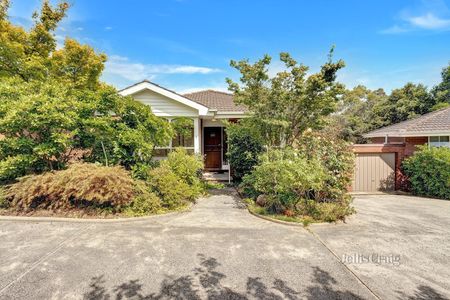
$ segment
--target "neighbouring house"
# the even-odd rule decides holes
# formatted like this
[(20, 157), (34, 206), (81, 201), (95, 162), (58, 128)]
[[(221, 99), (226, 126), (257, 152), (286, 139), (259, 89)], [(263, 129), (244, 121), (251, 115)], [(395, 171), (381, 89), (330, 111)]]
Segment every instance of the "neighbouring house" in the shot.
[(150, 106), (154, 114), (159, 117), (164, 118), (169, 122), (173, 122), (179, 118), (188, 118), (192, 120), (192, 135), (188, 138), (177, 136), (167, 145), (158, 147), (155, 150), (154, 156), (158, 159), (165, 157), (174, 147), (184, 147), (190, 152), (202, 154), (205, 158), (205, 169), (209, 171), (215, 171), (219, 172), (227, 170), (230, 168), (226, 158), (227, 146), (227, 140), (225, 128), (227, 120), (233, 122), (246, 116), (248, 110), (243, 106), (235, 104), (233, 100), (233, 95), (228, 93), (210, 90), (206, 90), (182, 95), (146, 80), (140, 82), (119, 91), (120, 95), (131, 96), (136, 100)]
[(401, 168), (401, 163), (404, 158), (412, 155), (419, 145), (427, 144), (431, 147), (450, 147), (450, 107), (448, 107), (402, 122), (381, 128), (367, 133), (364, 137), (370, 139), (371, 143), (367, 144), (357, 144), (353, 146), (356, 157), (356, 165), (352, 188), (352, 191), (358, 192), (391, 191), (406, 188), (406, 179), (402, 173)]

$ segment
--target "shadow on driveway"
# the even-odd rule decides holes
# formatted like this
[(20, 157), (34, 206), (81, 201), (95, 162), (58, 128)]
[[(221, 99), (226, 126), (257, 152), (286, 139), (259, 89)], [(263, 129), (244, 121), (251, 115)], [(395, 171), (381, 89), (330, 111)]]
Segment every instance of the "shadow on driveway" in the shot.
[(330, 274), (319, 267), (313, 267), (313, 277), (310, 285), (303, 294), (297, 291), (280, 279), (275, 279), (271, 288), (263, 283), (260, 277), (248, 277), (246, 283), (246, 292), (242, 293), (225, 286), (220, 282), (227, 276), (216, 269), (221, 265), (215, 258), (206, 256), (202, 254), (198, 254), (199, 266), (194, 269), (191, 274), (182, 276), (175, 279), (167, 279), (162, 282), (158, 293), (145, 294), (143, 290), (143, 286), (138, 279), (129, 281), (121, 284), (109, 291), (105, 286), (106, 282), (103, 275), (91, 278), (90, 289), (84, 296), (84, 299), (89, 300), (124, 299), (220, 299), (271, 299), (275, 300), (288, 299), (362, 299), (350, 291), (337, 291), (333, 287), (337, 282)]

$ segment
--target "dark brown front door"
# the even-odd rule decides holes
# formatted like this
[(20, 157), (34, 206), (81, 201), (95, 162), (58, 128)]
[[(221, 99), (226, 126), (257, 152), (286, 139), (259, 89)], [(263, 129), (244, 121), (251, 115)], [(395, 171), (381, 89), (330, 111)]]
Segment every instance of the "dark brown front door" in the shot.
[(222, 137), (221, 135), (222, 131), (222, 127), (204, 127), (204, 144), (205, 164), (205, 168), (210, 169), (221, 169), (222, 165), (221, 156), (222, 147), (221, 143)]

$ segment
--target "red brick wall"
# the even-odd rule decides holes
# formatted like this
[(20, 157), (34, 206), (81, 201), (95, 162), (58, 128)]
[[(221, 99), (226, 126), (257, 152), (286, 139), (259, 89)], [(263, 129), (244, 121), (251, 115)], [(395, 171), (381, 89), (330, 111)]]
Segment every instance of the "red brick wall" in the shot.
[(412, 155), (417, 148), (416, 146), (421, 145), (427, 144), (428, 142), (428, 137), (408, 137), (406, 138), (405, 139), (405, 156), (409, 156)]
[(384, 153), (384, 152), (396, 154), (396, 164), (395, 168), (396, 182), (396, 189), (408, 190), (408, 181), (404, 174), (402, 173), (401, 168), (401, 164), (404, 158), (412, 155), (416, 150), (418, 145), (423, 145), (428, 143), (428, 137), (424, 137), (408, 137), (404, 138), (400, 137), (388, 137), (389, 144), (384, 144), (385, 139), (382, 137), (372, 138), (371, 140), (372, 144), (358, 145), (354, 145), (353, 148), (355, 153)]

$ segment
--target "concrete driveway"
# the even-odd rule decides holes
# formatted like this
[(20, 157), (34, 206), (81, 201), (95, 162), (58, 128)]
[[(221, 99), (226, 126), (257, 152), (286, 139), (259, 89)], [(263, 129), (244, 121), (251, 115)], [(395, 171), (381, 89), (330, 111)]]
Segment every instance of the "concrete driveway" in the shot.
[[(355, 201), (359, 214), (351, 218), (348, 224), (311, 226), (309, 230), (274, 223), (250, 216), (231, 190), (201, 200), (190, 212), (174, 215), (158, 216), (149, 220), (117, 223), (100, 223), (0, 221), (0, 299), (238, 299), (372, 299), (381, 298), (444, 299), (450, 289), (448, 284), (449, 270), (450, 202), (395, 196), (358, 197)], [(348, 257), (354, 254), (400, 255), (400, 264), (366, 262), (348, 263)]]
[(358, 213), (350, 217), (347, 224), (320, 224), (314, 225), (310, 228), (321, 241), (330, 249), (366, 284), (382, 299), (450, 299), (450, 201), (416, 197), (393, 195), (368, 195), (366, 196), (356, 196), (354, 203)]

